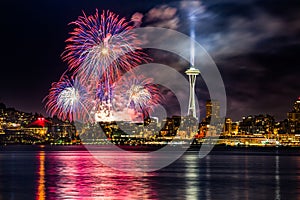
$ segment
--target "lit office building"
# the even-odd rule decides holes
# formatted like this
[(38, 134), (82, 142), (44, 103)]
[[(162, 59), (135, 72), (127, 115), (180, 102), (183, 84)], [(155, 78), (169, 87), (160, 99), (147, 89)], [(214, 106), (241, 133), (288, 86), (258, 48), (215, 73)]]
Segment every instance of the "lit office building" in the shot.
[(220, 118), (220, 105), (219, 101), (215, 100), (208, 100), (206, 103), (206, 118), (211, 118), (212, 116), (216, 118)]
[(289, 133), (294, 134), (300, 134), (300, 96), (297, 101), (294, 103), (292, 111), (287, 113), (288, 121)]

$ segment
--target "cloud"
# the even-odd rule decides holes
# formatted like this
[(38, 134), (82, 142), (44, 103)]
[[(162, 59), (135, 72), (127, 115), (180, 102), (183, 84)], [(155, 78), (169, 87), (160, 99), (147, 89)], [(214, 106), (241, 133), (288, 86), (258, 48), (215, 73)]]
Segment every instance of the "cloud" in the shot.
[(155, 7), (150, 10), (145, 14), (145, 18), (144, 23), (145, 21), (146, 26), (151, 26), (167, 28), (174, 29), (174, 30), (179, 28), (180, 20), (179, 16), (177, 15), (180, 13), (184, 13), (189, 19), (193, 20), (201, 18), (206, 8), (202, 5), (201, 1), (189, 1), (185, 0), (183, 1), (179, 1), (178, 3), (172, 4), (173, 6), (166, 5), (166, 4)]
[(181, 11), (182, 11), (186, 12), (190, 20), (195, 20), (199, 19), (200, 15), (205, 12), (205, 8), (202, 4), (201, 1), (189, 1), (185, 0), (180, 2), (180, 7)]
[(228, 25), (225, 30), (216, 33), (212, 33), (207, 36), (206, 42), (206, 46), (210, 53), (215, 57), (228, 57), (236, 55), (246, 54), (257, 50), (256, 48), (258, 44), (267, 39), (275, 36), (281, 34), (282, 30), (285, 26), (284, 22), (280, 19), (263, 13), (258, 13), (254, 18), (236, 17), (232, 18), (228, 21)]
[(142, 13), (137, 12), (133, 14), (131, 18), (131, 21), (134, 22), (134, 26), (136, 27), (140, 27), (141, 23), (142, 25), (142, 20), (144, 16)]
[(204, 11), (204, 6), (203, 6), (201, 1), (191, 1), (185, 0), (180, 2), (180, 7), (181, 9), (192, 10), (196, 10), (202, 12)]
[(267, 114), (275, 115), (276, 120), (282, 120), (286, 117), (286, 113), (291, 109), (291, 103), (299, 94), (300, 86), (297, 84), (299, 72), (295, 70), (295, 68), (289, 65), (283, 65), (282, 68), (277, 67), (281, 65), (280, 60), (285, 60), (278, 55), (279, 59), (275, 60), (269, 56), (265, 59), (270, 68), (267, 67), (265, 63), (253, 56), (250, 57), (246, 56), (235, 57), (219, 63), (218, 65), (221, 70), (223, 80), (226, 86), (226, 90), (228, 101), (228, 109), (227, 116), (231, 117), (235, 120), (239, 120), (242, 116), (262, 114)]
[(162, 5), (151, 9), (145, 16), (145, 22), (149, 25), (159, 27), (174, 29), (178, 29), (179, 19), (177, 15), (177, 9), (173, 7), (170, 7), (166, 5)]
[[(292, 101), (299, 95), (299, 86), (296, 85), (299, 75), (299, 64), (298, 57), (300, 49), (300, 15), (295, 9), (290, 11), (281, 10), (281, 4), (279, 6), (272, 3), (258, 2), (251, 0), (246, 0), (242, 2), (237, 0), (224, 1), (218, 0), (201, 3), (201, 1), (181, 1), (176, 4), (159, 6), (152, 9), (146, 14), (144, 18), (145, 26), (156, 26), (175, 29), (188, 35), (190, 27), (190, 21), (186, 19), (192, 12), (196, 18), (195, 29), (196, 39), (208, 52), (213, 58), (219, 68), (225, 84), (228, 97), (228, 116), (238, 120), (244, 115), (253, 114), (267, 113), (275, 115), (276, 119), (284, 119)], [(187, 67), (187, 62), (174, 58), (166, 53), (158, 52), (158, 55), (154, 54), (155, 60), (171, 66), (178, 71), (183, 72), (182, 68)], [(178, 41), (175, 45), (185, 53), (189, 53), (188, 50), (189, 43), (185, 44)], [(206, 98), (202, 84), (199, 80), (196, 89), (202, 98)], [(167, 36), (163, 35), (155, 35), (155, 39), (164, 42)], [(283, 4), (289, 4), (289, 1)], [(290, 5), (284, 6), (290, 8)]]
[(163, 5), (152, 9), (147, 13), (146, 18), (147, 16), (146, 21), (152, 21), (163, 20), (167, 20), (172, 19), (176, 14), (177, 10), (176, 8), (168, 7), (167, 5)]

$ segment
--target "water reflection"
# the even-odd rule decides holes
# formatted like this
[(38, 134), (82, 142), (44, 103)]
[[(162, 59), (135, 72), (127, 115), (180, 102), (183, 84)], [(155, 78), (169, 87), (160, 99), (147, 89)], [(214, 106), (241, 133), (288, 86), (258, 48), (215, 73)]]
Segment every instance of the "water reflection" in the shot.
[(60, 199), (111, 199), (157, 199), (157, 196), (155, 192), (152, 188), (151, 183), (148, 178), (154, 175), (154, 173), (129, 173), (117, 171), (101, 164), (96, 160), (87, 152), (76, 152), (71, 154), (67, 152), (56, 152), (47, 156), (49, 161), (46, 171), (49, 181), (48, 196), (53, 197), (51, 196), (57, 197)]
[(276, 183), (275, 190), (275, 200), (279, 200), (281, 199), (280, 194), (280, 177), (279, 170), (280, 166), (278, 153), (275, 158), (275, 185)]
[[(248, 165), (252, 163), (248, 163), (248, 157), (245, 157), (244, 170), (245, 168), (244, 180), (245, 188), (248, 188), (249, 186), (249, 174)], [(245, 199), (249, 199), (249, 190), (245, 190), (244, 193), (245, 191)]]
[(198, 199), (199, 186), (199, 175), (198, 158), (194, 155), (189, 154), (183, 158), (185, 167), (186, 166), (190, 166), (187, 168), (185, 168), (185, 177), (186, 183), (185, 194), (186, 198), (193, 199)]
[(44, 200), (46, 199), (45, 184), (45, 153), (44, 151), (40, 151), (38, 155), (38, 162), (39, 160), (38, 167), (38, 174), (37, 187), (36, 200)]
[(208, 156), (204, 159), (206, 159), (206, 167), (205, 165), (206, 173), (206, 181), (207, 181), (205, 189), (205, 196), (208, 198), (206, 199), (211, 199), (211, 194), (210, 179), (211, 175), (210, 172), (211, 174), (210, 167), (210, 156)]
[[(15, 147), (7, 147), (5, 151), (0, 151), (0, 199), (45, 199), (49, 200), (64, 199), (82, 199), (86, 200), (101, 199), (211, 199), (215, 200), (232, 199), (300, 199), (300, 157), (300, 149), (288, 150), (264, 152), (237, 150), (230, 152), (216, 152), (202, 159), (198, 159), (198, 152), (188, 152), (173, 164), (154, 173), (121, 172), (103, 165), (85, 150), (71, 150), (75, 147), (56, 147), (47, 148), (27, 147), (19, 147), (18, 151)], [(108, 152), (107, 156), (112, 156)]]

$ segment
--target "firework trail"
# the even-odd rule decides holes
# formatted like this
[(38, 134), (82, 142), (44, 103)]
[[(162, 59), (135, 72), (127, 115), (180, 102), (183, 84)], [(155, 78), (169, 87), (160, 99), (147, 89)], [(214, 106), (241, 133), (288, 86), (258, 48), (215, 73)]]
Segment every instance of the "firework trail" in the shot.
[(141, 51), (140, 42), (136, 39), (136, 35), (129, 30), (135, 28), (125, 21), (125, 18), (119, 19), (119, 16), (109, 11), (103, 11), (100, 17), (97, 9), (94, 15), (87, 16), (83, 12), (83, 16), (79, 16), (77, 20), (71, 23), (76, 26), (71, 34), (70, 38), (66, 40), (67, 45), (63, 54), (62, 55), (63, 60), (68, 62), (69, 69), (75, 69), (80, 81), (85, 83), (90, 80), (95, 81), (93, 80), (105, 79), (104, 84), (108, 85), (118, 78), (122, 72), (126, 71), (148, 60), (146, 54)]
[(75, 80), (65, 75), (63, 75), (58, 82), (52, 83), (52, 87), (50, 88), (49, 93), (45, 98), (44, 101), (46, 101), (46, 110), (52, 117), (56, 115), (59, 119), (73, 121), (77, 119), (85, 119), (89, 114), (87, 109), (89, 104), (89, 95), (85, 89)]

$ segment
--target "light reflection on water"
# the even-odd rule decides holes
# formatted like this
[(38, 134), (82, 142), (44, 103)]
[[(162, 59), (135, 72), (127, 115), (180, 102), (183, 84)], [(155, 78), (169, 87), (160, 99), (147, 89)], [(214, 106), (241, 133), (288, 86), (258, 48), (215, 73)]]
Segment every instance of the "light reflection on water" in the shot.
[(37, 184), (38, 188), (37, 189), (36, 200), (44, 200), (46, 199), (45, 186), (45, 153), (44, 151), (40, 151), (37, 158), (38, 158), (39, 163), (38, 166), (38, 177)]
[(50, 154), (48, 157), (49, 160), (47, 173), (49, 180), (49, 188), (48, 195), (51, 196), (67, 199), (133, 199), (137, 197), (144, 199), (156, 199), (155, 191), (151, 189), (151, 184), (147, 178), (155, 173), (141, 174), (133, 174), (117, 171), (103, 165), (96, 160), (92, 158), (88, 152), (76, 152), (75, 154), (67, 152), (56, 152)]
[(275, 160), (275, 181), (276, 185), (275, 194), (275, 199), (277, 200), (281, 199), (280, 196), (280, 183), (279, 168), (280, 167), (279, 164), (280, 164), (279, 161), (279, 157), (280, 156), (276, 155)]
[(38, 200), (53, 199), (84, 199), (88, 200), (97, 199), (215, 199), (294, 199), (300, 198), (300, 159), (298, 150), (291, 153), (285, 150), (281, 152), (248, 152), (244, 150), (238, 150), (223, 152), (216, 152), (202, 159), (198, 159), (198, 152), (188, 152), (173, 164), (156, 172), (148, 173), (124, 172), (113, 169), (100, 163), (86, 150), (67, 147), (59, 147), (57, 151), (41, 148), (37, 148), (29, 150), (22, 150), (29, 147), (19, 147), (15, 150), (13, 146), (6, 149), (0, 149), (0, 199), (34, 199)]

